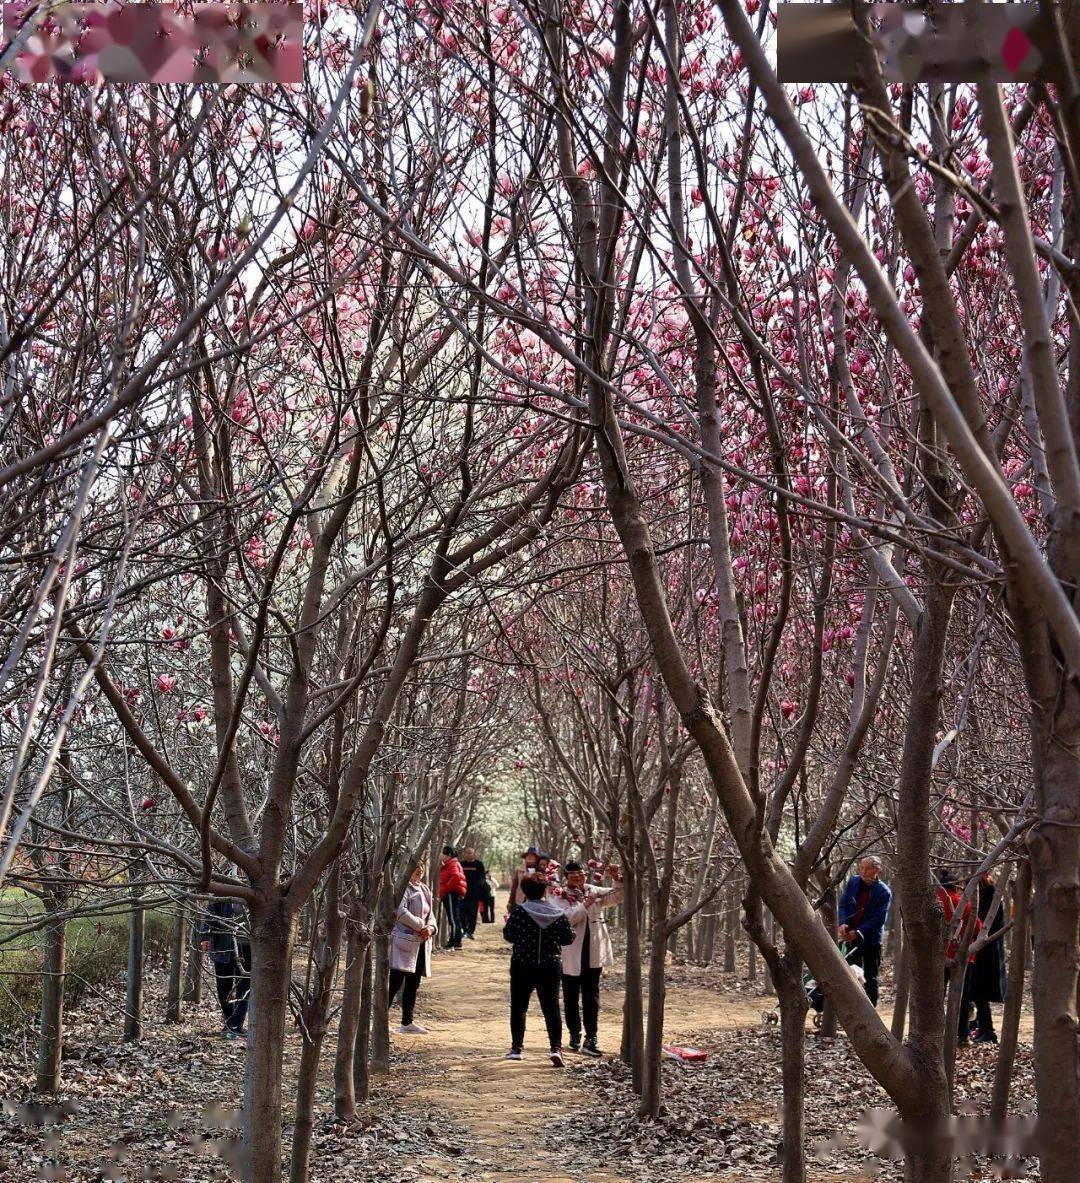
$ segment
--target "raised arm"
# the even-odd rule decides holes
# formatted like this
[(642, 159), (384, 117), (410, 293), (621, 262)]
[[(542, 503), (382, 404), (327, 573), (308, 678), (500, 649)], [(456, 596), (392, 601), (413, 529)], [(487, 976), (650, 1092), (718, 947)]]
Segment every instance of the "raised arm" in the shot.
[(624, 893), (624, 886), (620, 883), (607, 888), (599, 888), (594, 890), (594, 897), (600, 901), (602, 908), (606, 908), (618, 905), (623, 901)]

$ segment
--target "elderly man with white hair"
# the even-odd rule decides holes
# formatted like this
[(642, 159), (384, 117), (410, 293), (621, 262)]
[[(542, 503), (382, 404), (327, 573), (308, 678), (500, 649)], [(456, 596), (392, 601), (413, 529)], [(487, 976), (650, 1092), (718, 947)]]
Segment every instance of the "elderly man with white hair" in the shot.
[(860, 861), (860, 872), (850, 878), (841, 897), (838, 910), (840, 939), (854, 947), (848, 958), (850, 964), (861, 966), (865, 977), (864, 985), (867, 995), (876, 1008), (878, 1000), (878, 977), (882, 953), (882, 936), (891, 903), (892, 892), (880, 877), (882, 866), (881, 859), (874, 855), (866, 855)]

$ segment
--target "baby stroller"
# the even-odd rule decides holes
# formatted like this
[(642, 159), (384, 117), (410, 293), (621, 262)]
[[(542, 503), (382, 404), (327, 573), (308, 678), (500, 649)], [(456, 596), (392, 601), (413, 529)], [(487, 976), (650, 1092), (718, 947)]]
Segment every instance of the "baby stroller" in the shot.
[[(825, 1000), (825, 993), (811, 973), (808, 971), (803, 974), (803, 985), (809, 1007), (814, 1013), (814, 1027), (820, 1027)], [(866, 979), (862, 967), (851, 964), (851, 958), (858, 949), (858, 945), (841, 943), (839, 947), (851, 972), (862, 985)], [(763, 1021), (768, 1025), (779, 1024), (779, 1008), (774, 1009), (763, 1013)]]

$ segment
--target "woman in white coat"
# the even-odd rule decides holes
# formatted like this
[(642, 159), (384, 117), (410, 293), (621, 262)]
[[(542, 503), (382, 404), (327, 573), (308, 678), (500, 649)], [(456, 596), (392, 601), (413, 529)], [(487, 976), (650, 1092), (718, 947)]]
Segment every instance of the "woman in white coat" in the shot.
[[(603, 914), (604, 909), (620, 903), (623, 897), (623, 886), (618, 882), (612, 887), (586, 887), (584, 869), (579, 862), (570, 861), (564, 868), (566, 883), (556, 898), (565, 911), (575, 935), (574, 943), (562, 948), (562, 983), (566, 1024), (570, 1035), (569, 1050), (596, 1057), (602, 1055), (597, 1045), (600, 980), (603, 968), (612, 965), (614, 960), (610, 937)], [(582, 1042), (582, 1017), (584, 1021), (584, 1042)]]
[(424, 881), (425, 866), (422, 862), (414, 870), (398, 907), (395, 925), (391, 934), (391, 966), (389, 980), (389, 1002), (393, 1002), (400, 990), (402, 997), (402, 1024), (396, 1029), (403, 1034), (427, 1034), (427, 1029), (414, 1022), (414, 1008), (421, 978), (431, 975), (430, 940), (438, 930), (433, 914), (431, 891)]

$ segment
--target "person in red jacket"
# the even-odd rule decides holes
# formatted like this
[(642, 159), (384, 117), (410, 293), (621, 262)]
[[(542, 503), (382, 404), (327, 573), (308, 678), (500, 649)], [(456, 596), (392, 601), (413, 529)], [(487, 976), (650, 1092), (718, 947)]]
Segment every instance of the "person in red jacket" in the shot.
[[(967, 934), (972, 923), (972, 904), (970, 900), (965, 901), (959, 882), (951, 870), (943, 868), (938, 871), (937, 897), (943, 906), (946, 932), (950, 934), (957, 909), (963, 904), (963, 911), (958, 933), (949, 939), (946, 949), (945, 989), (947, 993), (950, 982), (950, 966), (957, 956), (959, 940)], [(969, 1039), (969, 1015), (972, 976), (972, 967), (975, 961), (975, 953), (971, 948), (983, 925), (977, 914), (973, 920), (974, 926), (970, 933), (970, 942), (967, 963), (963, 970), (962, 998), (959, 1013), (957, 1046), (966, 1046)]]
[(464, 901), (467, 891), (467, 881), (462, 867), (452, 846), (448, 845), (443, 848), (439, 879), (439, 897), (442, 902), (450, 929), (447, 944), (448, 950), (461, 950), (464, 927)]

